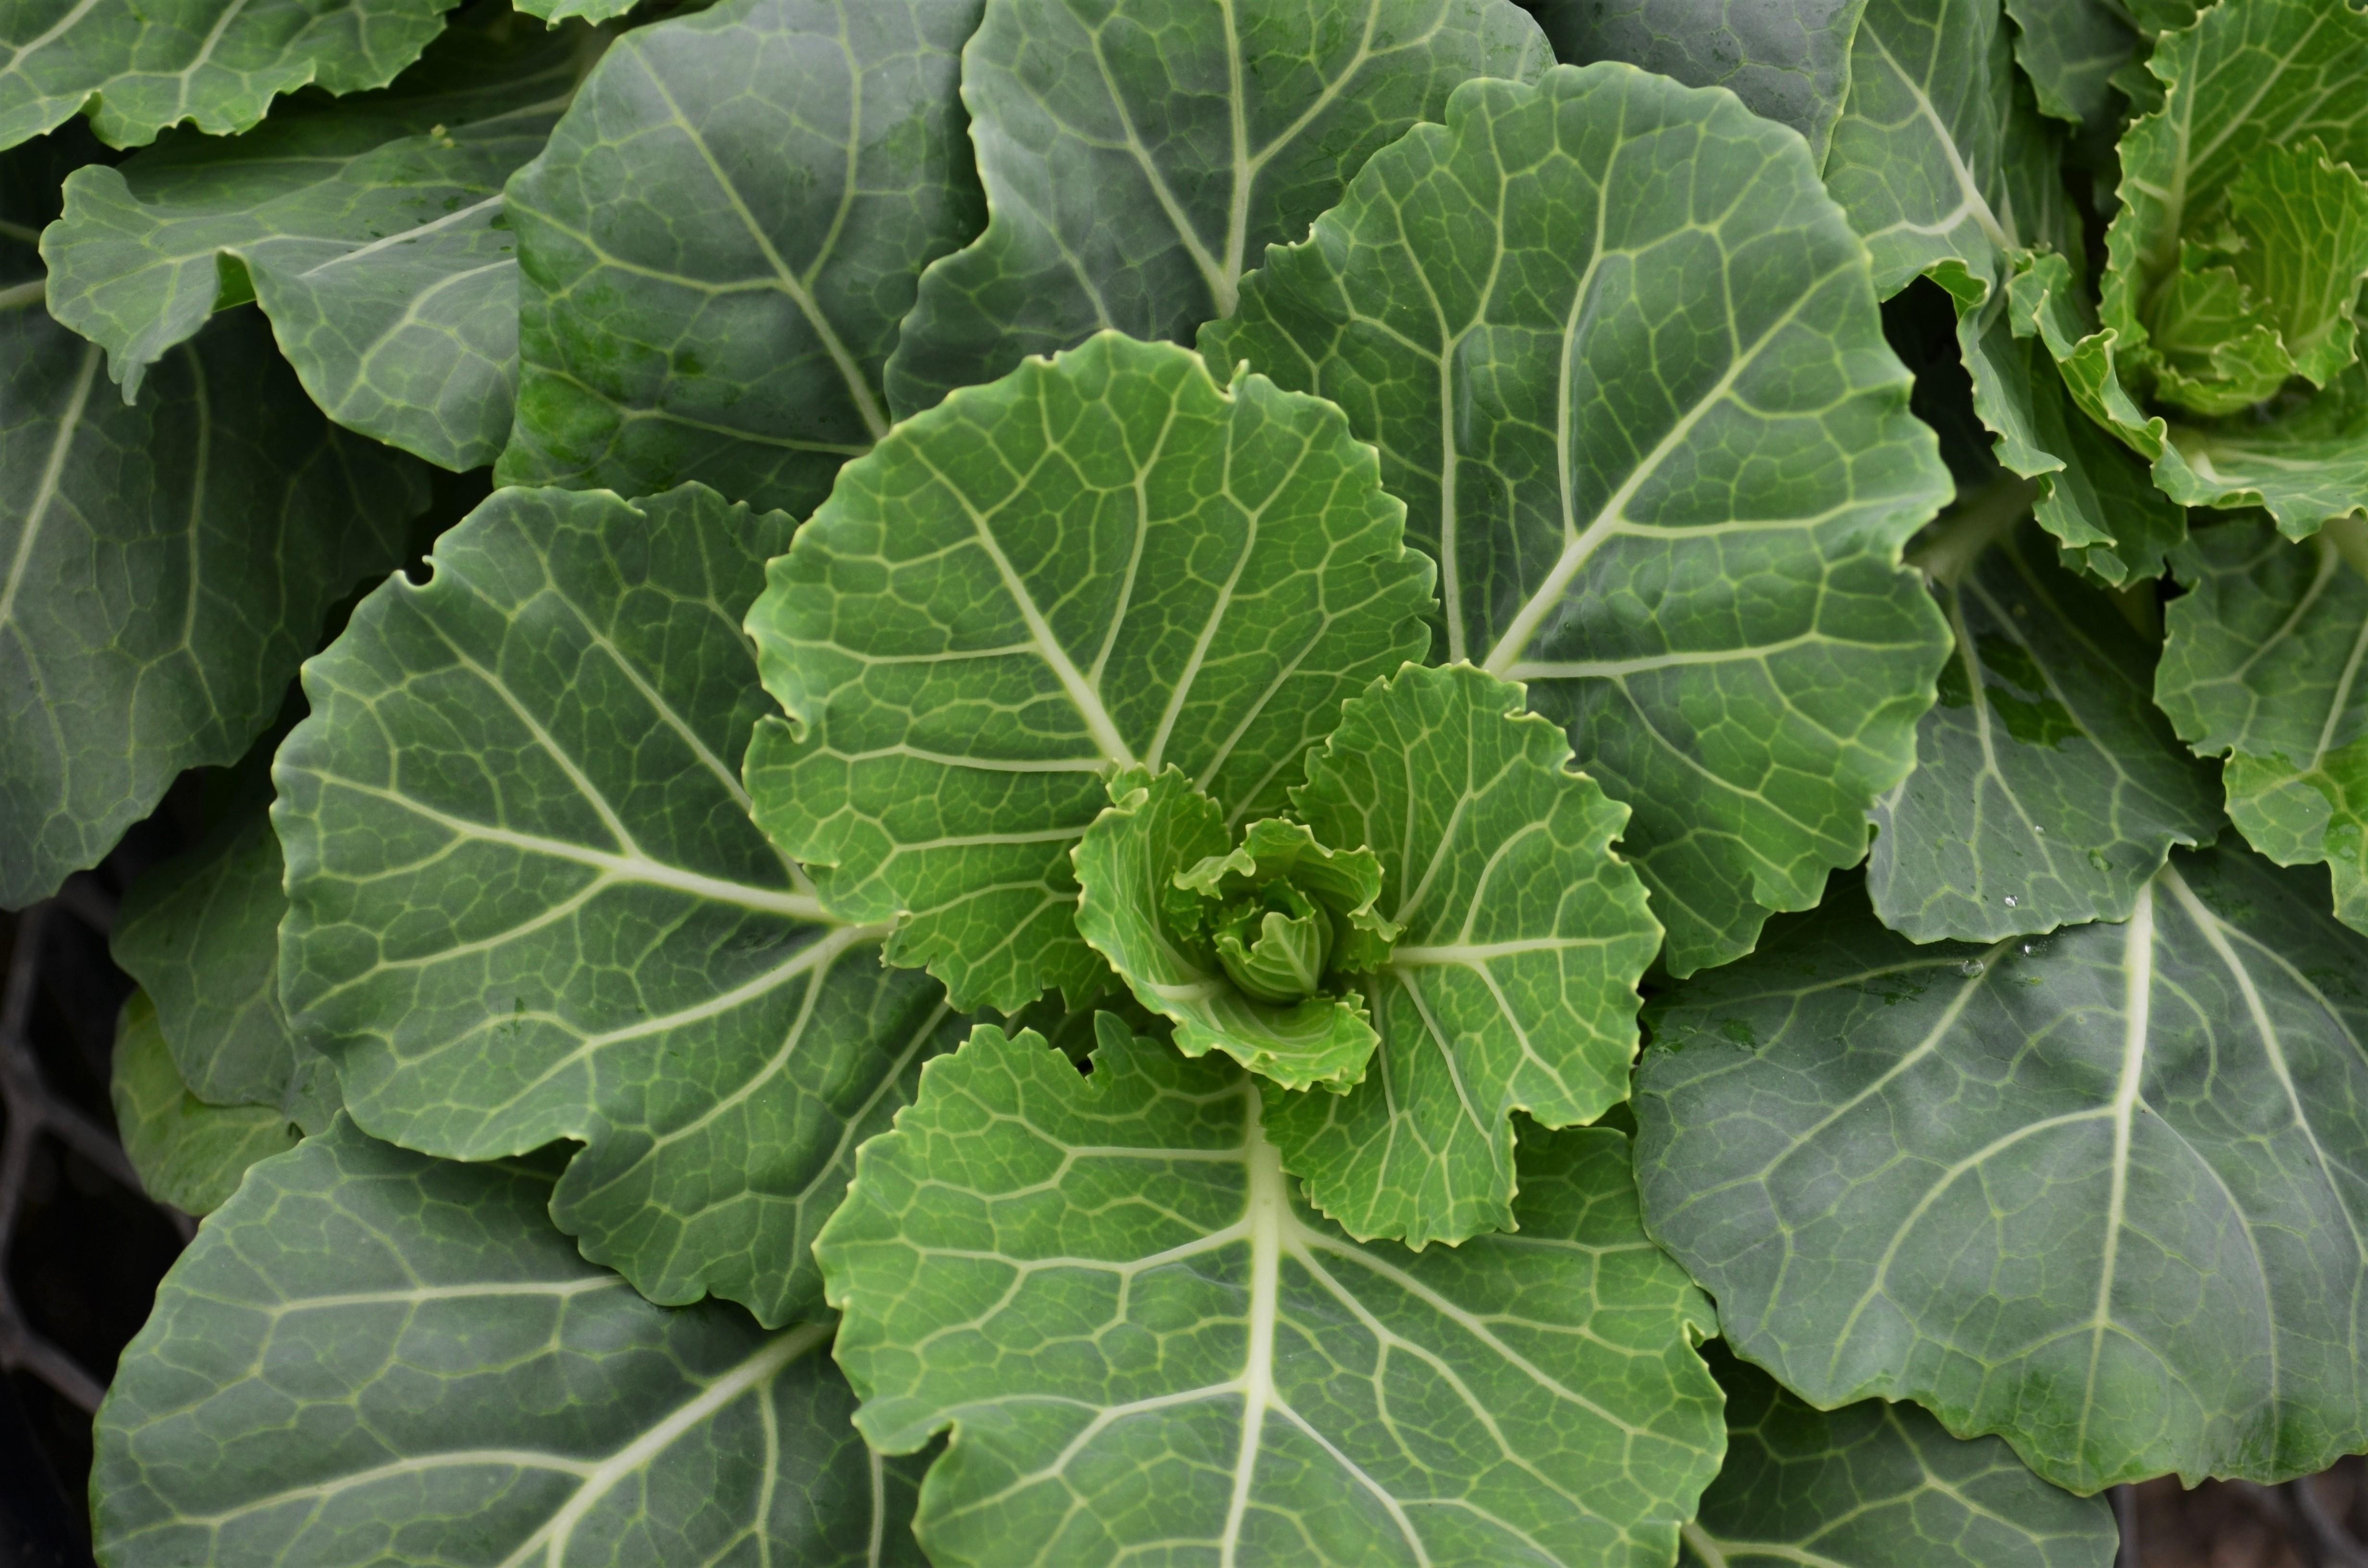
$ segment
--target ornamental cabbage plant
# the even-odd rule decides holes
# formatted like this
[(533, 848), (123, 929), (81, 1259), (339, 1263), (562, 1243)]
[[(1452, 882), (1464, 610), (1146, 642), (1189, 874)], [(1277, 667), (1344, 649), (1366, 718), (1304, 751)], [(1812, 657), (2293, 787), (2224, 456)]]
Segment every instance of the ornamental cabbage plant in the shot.
[(93, 1528), (107, 1565), (1358, 1564), (2110, 1564), (2108, 1487), (2164, 1474), (2287, 1480), (2368, 1449), (2368, 1210), (2351, 1158), (2368, 1131), (2368, 622), (2367, 15), (2343, 0), (724, 0), (708, 6), (507, 0), (92, 0), (0, 20), (0, 313), (12, 482), (0, 500), (0, 886), (20, 906), (87, 870), (191, 768), (205, 830), (121, 899), (116, 1120), (151, 1196), (203, 1219), (97, 1412)]

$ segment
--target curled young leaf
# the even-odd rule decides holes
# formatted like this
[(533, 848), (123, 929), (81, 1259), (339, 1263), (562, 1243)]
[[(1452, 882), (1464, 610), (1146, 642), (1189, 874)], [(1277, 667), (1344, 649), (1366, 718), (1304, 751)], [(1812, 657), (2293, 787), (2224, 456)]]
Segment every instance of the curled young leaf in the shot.
[(1372, 912), (1383, 878), (1370, 850), (1328, 851), (1302, 825), (1269, 819), (1254, 824), (1236, 847), (1217, 803), (1172, 766), (1154, 778), (1130, 769), (1110, 784), (1111, 805), (1096, 818), (1072, 853), (1078, 885), (1077, 928), (1144, 1006), (1174, 1020), (1176, 1045), (1190, 1057), (1215, 1049), (1289, 1090), (1320, 1085), (1338, 1093), (1362, 1076), (1376, 1040), (1360, 995), (1334, 967), (1334, 958), (1370, 962), (1372, 947), (1385, 950), (1395, 929)]
[(1307, 782), (1292, 793), (1296, 811), (1326, 842), (1367, 844), (1380, 858), (1383, 884), (1378, 914), (1401, 931), (1385, 960), (1357, 980), (1380, 1045), (1360, 1083), (1341, 1096), (1268, 1095), (1269, 1131), (1314, 1205), (1358, 1237), (1391, 1236), (1417, 1247), (1513, 1226), (1518, 1210), (1514, 1110), (1554, 1129), (1590, 1121), (1625, 1096), (1636, 1042), (1637, 984), (1658, 950), (1661, 932), (1635, 871), (1609, 848), (1629, 813), (1571, 767), (1570, 745), (1557, 726), (1524, 712), (1521, 688), (1466, 666), (1409, 668), (1346, 705), (1339, 726), (1308, 762)]
[(894, 923), (890, 961), (925, 967), (946, 983), (958, 1007), (1017, 1008), (1055, 985), (1078, 1003), (1109, 984), (1107, 964), (1076, 933), (1071, 849), (1110, 800), (1105, 781), (1123, 769), (1179, 767), (1233, 824), (1277, 813), (1306, 748), (1330, 731), (1344, 699), (1424, 649), (1432, 569), (1404, 545), (1404, 507), (1382, 492), (1372, 450), (1354, 438), (1338, 408), (1248, 374), (1222, 388), (1190, 350), (1106, 334), (903, 422), (871, 454), (846, 467), (831, 497), (768, 570), (768, 585), (747, 617), (765, 680), (793, 722), (766, 722), (750, 746), (749, 790), (764, 828), (811, 870), (824, 903), (844, 919)]
[(844, 1319), (835, 1354), (863, 1399), (856, 1425), (884, 1453), (911, 1453), (949, 1427), (953, 1435), (926, 1483), (916, 1531), (938, 1568), (998, 1568), (1020, 1561), (1102, 1568), (1149, 1561), (1309, 1564), (1313, 1568), (1660, 1568), (1723, 1448), (1718, 1392), (1694, 1346), (1712, 1324), (1709, 1305), (1640, 1232), (1624, 1137), (1604, 1129), (1523, 1138), (1522, 1233), (1422, 1254), (1356, 1243), (1296, 1202), (1263, 1120), (1258, 1080), (1218, 1057), (1190, 1062), (1102, 1017), (1089, 1077), (1036, 1036), (984, 1028), (926, 1071), (919, 1100), (860, 1153), (858, 1180), (816, 1248)]

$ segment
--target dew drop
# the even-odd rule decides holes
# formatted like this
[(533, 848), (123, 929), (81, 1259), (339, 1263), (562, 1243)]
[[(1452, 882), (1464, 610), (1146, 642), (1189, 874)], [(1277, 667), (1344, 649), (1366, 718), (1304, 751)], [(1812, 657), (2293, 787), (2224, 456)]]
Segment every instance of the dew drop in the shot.
[(2014, 895), (2007, 895), (2002, 899), (2006, 908), (2014, 908), (2019, 906), (2019, 899)]
[(1959, 972), (1968, 978), (1977, 978), (1985, 972), (1986, 966), (1980, 959), (1967, 959), (1959, 967)]
[(2044, 835), (2044, 827), (2034, 824), (2033, 830), (2035, 835)]

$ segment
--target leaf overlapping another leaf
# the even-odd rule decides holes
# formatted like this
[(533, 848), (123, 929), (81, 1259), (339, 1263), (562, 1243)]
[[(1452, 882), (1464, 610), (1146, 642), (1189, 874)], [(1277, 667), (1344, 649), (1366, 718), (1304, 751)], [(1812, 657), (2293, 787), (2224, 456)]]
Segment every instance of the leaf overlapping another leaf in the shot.
[(292, 1147), (302, 1133), (276, 1106), (251, 1103), (216, 1104), (200, 1099), (186, 1084), (160, 1026), (156, 1007), (144, 993), (134, 991), (120, 1012), (112, 1055), (110, 1098), (123, 1148), (150, 1199), (192, 1214), (208, 1214), (229, 1199), (248, 1166)]
[(336, 1062), (348, 1106), (363, 1127), (422, 1152), (474, 1160), (522, 1153), (561, 1138), (583, 1142), (552, 1193), (552, 1218), (653, 1300), (680, 1303), (710, 1292), (744, 1303), (767, 1324), (813, 1315), (820, 1289), (805, 1247), (844, 1188), (855, 1146), (909, 1097), (920, 1061), (955, 1038), (940, 988), (879, 965), (881, 931), (836, 923), (750, 821), (738, 765), (765, 700), (739, 621), (791, 525), (691, 486), (633, 505), (604, 493), (503, 490), (437, 543), (427, 585), (393, 580), (358, 608), (347, 634), (305, 671), (312, 712), (279, 753), (275, 820), (287, 855), (290, 911), (280, 931), (283, 987), (295, 1028)]
[(371, 1142), (341, 1119), (329, 1132), (256, 1167), (168, 1275), (98, 1417), (95, 1498), (99, 1556), (115, 1568), (166, 1561), (211, 1568), (417, 1561), (487, 1568), (533, 1562), (552, 1568), (792, 1562), (803, 1568), (921, 1568), (909, 1531), (917, 1467), (872, 1456), (848, 1426), (849, 1391), (823, 1356), (828, 1327), (811, 1324), (769, 1335), (722, 1302), (667, 1311), (643, 1301), (619, 1278), (586, 1264), (543, 1216), (551, 1182), (529, 1167), (447, 1165)]
[(982, 0), (732, 0), (629, 33), (594, 72), (542, 154), (514, 176), (507, 198), (519, 248), (522, 373), (515, 433), (496, 469), (503, 483), (613, 488), (632, 496), (695, 479), (738, 499), (803, 514), (824, 496), (838, 466), (887, 433), (889, 403), (881, 381), (923, 267), (971, 238), (985, 220), (954, 86), (959, 51), (976, 21)]
[(965, 51), (962, 81), (990, 218), (975, 242), (930, 267), (887, 372), (888, 400), (899, 416), (933, 405), (956, 387), (996, 381), (1029, 356), (1070, 348), (1099, 329), (1187, 342), (1201, 323), (1233, 311), (1242, 278), (1269, 243), (1293, 239), (1338, 196), (1362, 162), (1410, 126), (1436, 117), (1458, 83), (1485, 75), (1530, 80), (1552, 60), (1537, 24), (1508, 0), (1133, 0), (1123, 6), (1057, 0), (989, 0), (977, 36)]
[(1235, 824), (1279, 812), (1305, 750), (1332, 728), (1343, 699), (1423, 650), (1430, 565), (1403, 547), (1403, 507), (1382, 493), (1372, 455), (1331, 406), (1248, 375), (1222, 389), (1190, 351), (1109, 334), (915, 416), (841, 475), (837, 490), (768, 572), (768, 586), (747, 618), (766, 684), (791, 716), (759, 727), (747, 773), (758, 822), (812, 872), (824, 903), (842, 918), (894, 923), (890, 960), (927, 968), (947, 983), (957, 1007), (1017, 1008), (1055, 985), (1079, 1004), (1110, 984), (1106, 964), (1076, 934), (1071, 849), (1109, 801), (1105, 780), (1121, 769), (1178, 767)]
[(1944, 626), (1897, 552), (1949, 493), (1932, 437), (1907, 412), (1907, 373), (1884, 343), (1863, 249), (1823, 190), (1798, 136), (1750, 115), (1728, 94), (1686, 90), (1623, 66), (1555, 67), (1536, 87), (1490, 81), (1458, 89), (1442, 127), (1420, 127), (1370, 162), (1304, 244), (1270, 248), (1235, 317), (1203, 333), (1211, 357), (1330, 397), (1382, 451), (1383, 483), (1408, 504), (1408, 537), (1441, 565), (1444, 653), (1529, 685), (1531, 707), (1566, 727), (1579, 766), (1634, 812), (1622, 844), (1651, 892), (1678, 974), (1747, 952), (1769, 911), (1813, 904), (1828, 872), (1864, 855), (1866, 806), (1911, 766), (1914, 727), (1947, 645)]
[(2174, 858), (2140, 896), (2127, 924), (2089, 924), (2037, 940), (1918, 946), (1883, 930), (1855, 896), (1789, 924), (1749, 960), (1692, 982), (1652, 1014), (1655, 1044), (1639, 1073), (1639, 1179), (1647, 1227), (1719, 1301), (1722, 1332), (1743, 1353), (1821, 1407), (1873, 1396), (1919, 1402), (1959, 1436), (1998, 1433), (2045, 1479), (2078, 1492), (2166, 1472), (2286, 1480), (2368, 1446), (2368, 1369), (2354, 1349), (2368, 1328), (2368, 1199), (2352, 1166), (2368, 1134), (2368, 941), (2324, 915), (2324, 884), (2228, 847)]
[(503, 218), (502, 182), (540, 149), (605, 40), (581, 26), (548, 33), (504, 11), (449, 30), (392, 89), (331, 103), (294, 103), (246, 135), (227, 141), (179, 133), (118, 167), (89, 165), (67, 181), (64, 220), (44, 233), (52, 313), (109, 351), (109, 371), (132, 402), (150, 365), (222, 307), (257, 299), (308, 392), (337, 422), (455, 470), (489, 462), (509, 434), (517, 366), (517, 270)]
[(1693, 1346), (1710, 1326), (1707, 1304), (1638, 1230), (1624, 1138), (1604, 1130), (1541, 1136), (1524, 1147), (1523, 1233), (1421, 1255), (1355, 1243), (1295, 1204), (1262, 1123), (1257, 1082), (1221, 1057), (1189, 1061), (1111, 1025), (1106, 1016), (1089, 1078), (1036, 1037), (985, 1028), (926, 1071), (921, 1096), (890, 1134), (866, 1146), (849, 1198), (816, 1245), (844, 1322), (835, 1353), (864, 1400), (855, 1420), (875, 1448), (909, 1453), (949, 1426), (953, 1436), (925, 1485), (916, 1529), (938, 1568), (1170, 1560), (1484, 1568), (1504, 1563), (1662, 1565), (1720, 1453), (1718, 1394)]

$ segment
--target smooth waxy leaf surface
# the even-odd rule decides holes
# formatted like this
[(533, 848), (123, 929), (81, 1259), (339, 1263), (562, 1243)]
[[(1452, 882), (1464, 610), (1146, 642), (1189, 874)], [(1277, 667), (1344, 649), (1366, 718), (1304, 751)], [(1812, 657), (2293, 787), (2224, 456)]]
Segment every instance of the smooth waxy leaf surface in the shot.
[(241, 131), (261, 120), (276, 97), (311, 84), (339, 94), (382, 86), (407, 66), (441, 30), (453, 0), (175, 0), (153, 6), (131, 0), (34, 0), (14, 6), (0, 27), (0, 147), (14, 146), (87, 110), (97, 136), (115, 147), (143, 146), (165, 127), (188, 122), (212, 135)]
[(2156, 683), (2156, 698), (2180, 733), (2202, 755), (2226, 758), (2222, 773), (2230, 818), (2254, 847), (2283, 866), (2325, 863), (2330, 869), (2335, 913), (2354, 928), (2368, 931), (2368, 690), (2359, 677), (2368, 649), (2368, 540), (2358, 521), (2338, 523), (2309, 542), (2291, 544), (2260, 521), (2235, 520), (2198, 534), (2180, 562), (2180, 579), (2191, 591), (2167, 608), (2165, 650)]
[(308, 392), (336, 421), (455, 470), (488, 463), (508, 437), (516, 369), (518, 275), (504, 214), (502, 182), (541, 146), (603, 40), (580, 26), (551, 33), (504, 13), (488, 25), (456, 27), (392, 90), (338, 102), (293, 104), (250, 134), (229, 141), (180, 134), (120, 165), (85, 167), (68, 181), (64, 221), (44, 235), (52, 313), (108, 350), (108, 370), (131, 401), (157, 358), (195, 333), (217, 308), (257, 299)]
[(1728, 1454), (1695, 1519), (1683, 1528), (1685, 1568), (1886, 1568), (1911, 1562), (1942, 1568), (2112, 1568), (2120, 1542), (2112, 1514), (2102, 1498), (2078, 1498), (2040, 1481), (1998, 1438), (1956, 1439), (1916, 1405), (1867, 1401), (1830, 1412), (1817, 1411), (1714, 1341), (1704, 1351), (1726, 1395)]
[(1639, 1179), (1648, 1227), (1717, 1299), (1725, 1337), (1804, 1397), (1826, 1407), (1870, 1396), (1917, 1400), (1959, 1435), (1999, 1433), (2046, 1479), (2082, 1492), (2161, 1472), (2277, 1479), (2309, 1473), (2368, 1442), (2368, 1382), (2355, 1348), (2368, 1325), (2368, 1200), (2350, 1165), (2368, 1133), (2368, 942), (2325, 915), (2325, 883), (2226, 847), (2173, 859), (2140, 896), (2127, 923), (2086, 925), (2044, 938), (1920, 947), (1884, 931), (1854, 896), (1786, 926), (1750, 959), (1681, 989), (1653, 1015), (1654, 1047), (1639, 1074)]
[(1249, 375), (1222, 390), (1193, 353), (1108, 334), (905, 422), (875, 452), (845, 469), (836, 492), (777, 562), (749, 620), (766, 682), (793, 722), (767, 723), (750, 749), (749, 781), (759, 822), (812, 871), (825, 903), (845, 919), (898, 922), (889, 956), (944, 979), (958, 1007), (1017, 1008), (1055, 984), (1080, 1002), (1111, 983), (1106, 964), (1076, 934), (1071, 849), (1109, 801), (1105, 780), (1121, 769), (1178, 767), (1236, 824), (1278, 812), (1307, 748), (1331, 730), (1343, 700), (1425, 648), (1431, 568), (1404, 546), (1404, 507), (1382, 493), (1372, 450), (1355, 439), (1337, 409)]
[(1697, 87), (1724, 86), (1736, 93), (1753, 112), (1795, 129), (1809, 142), (1813, 158), (1822, 163), (1849, 88), (1851, 43), (1867, 0), (1531, 0), (1531, 7), (1562, 62), (1577, 65), (1617, 60)]
[(1923, 555), (1955, 636), (1955, 653), (1939, 679), (1940, 699), (1918, 724), (1918, 766), (1869, 813), (1879, 829), (1868, 865), (1868, 892), (1883, 923), (1919, 942), (1944, 937), (1986, 941), (2100, 919), (2125, 920), (2140, 890), (2163, 865), (2172, 846), (2208, 843), (2221, 822), (2215, 790), (2152, 702), (2155, 653), (2105, 597), (2055, 563), (2051, 542), (2031, 527), (2001, 528), (1976, 511), (1954, 520)]
[(2115, 0), (2005, 0), (2005, 10), (2015, 25), (2014, 55), (2033, 86), (2040, 109), (2053, 117), (2109, 131), (2120, 103), (2112, 78), (2130, 63), (2139, 38)]
[(193, 1214), (208, 1214), (227, 1200), (249, 1165), (292, 1148), (302, 1133), (276, 1106), (255, 1104), (217, 1105), (199, 1099), (183, 1078), (158, 1023), (157, 1010), (143, 992), (135, 991), (123, 1006), (112, 1055), (111, 1102), (123, 1147), (150, 1199)]
[(518, 244), (523, 373), (516, 433), (497, 469), (504, 483), (613, 488), (632, 496), (695, 479), (755, 504), (806, 513), (824, 496), (837, 468), (888, 430), (883, 369), (924, 266), (966, 242), (985, 222), (955, 88), (959, 51), (977, 21), (981, 0), (732, 0), (712, 9), (632, 32), (602, 61), (541, 155), (512, 181), (508, 212)]
[(95, 864), (187, 767), (233, 762), (274, 716), (300, 659), (312, 651), (329, 606), (400, 559), (405, 526), (427, 501), (424, 475), (408, 460), (330, 428), (304, 395), (255, 312), (233, 312), (160, 361), (139, 406), (126, 408), (105, 386), (102, 352), (49, 317), (31, 233), (55, 214), (55, 183), (36, 176), (61, 149), (42, 143), (13, 153), (0, 185), (0, 906), (16, 907), (48, 895), (71, 870)]
[(1694, 1348), (1710, 1309), (1637, 1227), (1625, 1139), (1606, 1130), (1539, 1136), (1523, 1149), (1522, 1233), (1420, 1254), (1354, 1243), (1298, 1204), (1261, 1125), (1257, 1081), (1220, 1057), (1192, 1062), (1105, 1022), (1089, 1078), (1036, 1037), (985, 1028), (927, 1071), (921, 1097), (891, 1134), (866, 1146), (849, 1198), (817, 1245), (844, 1322), (835, 1354), (865, 1401), (856, 1421), (875, 1447), (908, 1453), (948, 1426), (954, 1436), (927, 1483), (916, 1530), (937, 1566), (1144, 1562), (1464, 1565), (1665, 1563), (1720, 1450), (1718, 1394)]
[(1520, 1108), (1548, 1128), (1588, 1122), (1628, 1095), (1628, 1069), (1636, 1046), (1637, 983), (1659, 949), (1660, 932), (1635, 872), (1608, 847), (1628, 813), (1569, 767), (1569, 744), (1555, 726), (1521, 711), (1521, 689), (1465, 666), (1405, 669), (1387, 685), (1349, 703), (1292, 800), (1321, 840), (1370, 845), (1381, 855), (1384, 881), (1379, 914), (1402, 928), (1386, 963), (1364, 981), (1366, 1002), (1382, 1043), (1361, 1083), (1343, 1096), (1269, 1094), (1265, 1118), (1288, 1169), (1304, 1179), (1310, 1201), (1356, 1236), (1395, 1236), (1417, 1247), (1515, 1225), (1516, 1153), (1509, 1113)]
[(1275, 248), (1246, 288), (1240, 315), (1203, 334), (1210, 355), (1333, 398), (1383, 453), (1384, 483), (1408, 504), (1408, 537), (1441, 563), (1442, 652), (1529, 686), (1531, 706), (1566, 727), (1581, 767), (1634, 812), (1622, 842), (1651, 891), (1677, 973), (1747, 951), (1768, 911), (1814, 903), (1827, 872), (1864, 854), (1866, 805), (1906, 773), (1947, 634), (1917, 579), (1897, 565), (1899, 546), (1950, 493), (1932, 437), (1908, 413), (1906, 372), (1884, 343), (1863, 250), (1821, 188), (1799, 138), (1715, 92), (1687, 90), (1622, 65), (1552, 70), (1539, 85), (1473, 83), (1453, 97), (1445, 127), (1421, 127), (1371, 162), (1304, 244)]
[(345, 636), (305, 672), (312, 713), (278, 754), (275, 818), (290, 867), (281, 961), (289, 1010), (302, 1037), (334, 1058), (356, 1119), (410, 1148), (470, 1160), (520, 1153), (564, 1137), (584, 1143), (552, 1192), (552, 1218), (655, 1301), (724, 1295), (775, 1324), (817, 1311), (819, 1284), (806, 1247), (848, 1177), (854, 1146), (909, 1096), (920, 1060), (951, 1040), (942, 993), (923, 977), (882, 969), (878, 931), (836, 924), (750, 821), (738, 771), (751, 726), (767, 705), (738, 620), (791, 526), (692, 486), (634, 505), (605, 493), (506, 490), (437, 542), (427, 585), (394, 579), (359, 606)]
[(321, 1131), (339, 1104), (335, 1074), (323, 1056), (295, 1037), (287, 1021), (279, 991), (278, 927), (287, 910), (280, 849), (262, 801), (225, 821), (187, 854), (144, 873), (127, 894), (110, 939), (114, 958), (142, 987), (179, 1077), (199, 1099), (218, 1104), (271, 1107), (309, 1131)]
[[(1246, 994), (1201, 926), (1202, 895), (1178, 884), (1198, 868), (1238, 854), (1220, 807), (1172, 766), (1155, 778), (1130, 769), (1111, 782), (1111, 807), (1096, 817), (1072, 856), (1080, 893), (1076, 920), (1081, 937), (1104, 957), (1142, 1004), (1174, 1021), (1176, 1046), (1190, 1057), (1217, 1050), (1290, 1091), (1319, 1085), (1337, 1094), (1362, 1077), (1377, 1040), (1363, 999), (1344, 976), (1330, 989), (1319, 960), (1297, 997), (1264, 999)], [(1358, 906), (1368, 911), (1380, 881), (1370, 865)], [(1269, 818), (1253, 827), (1289, 834), (1290, 825)], [(1318, 908), (1307, 921), (1331, 923), (1331, 913)]]
[(1115, 6), (1100, 0), (989, 0), (975, 40), (964, 54), (962, 85), (990, 218), (977, 241), (929, 268), (888, 370), (888, 398), (899, 415), (932, 405), (955, 388), (996, 380), (1030, 354), (1053, 353), (1111, 327), (1141, 338), (1188, 341), (1201, 323), (1233, 312), (1243, 275), (1271, 243), (1295, 239), (1337, 199), (1361, 163), (1417, 122), (1437, 119), (1455, 85), (1476, 75), (1531, 80), (1552, 58), (1535, 22), (1508, 0), (1165, 0)]
[(848, 1422), (853, 1400), (825, 1355), (828, 1327), (813, 1324), (769, 1335), (722, 1302), (670, 1311), (643, 1301), (620, 1278), (586, 1264), (544, 1218), (550, 1181), (530, 1168), (440, 1163), (370, 1141), (345, 1123), (252, 1171), (243, 1189), (203, 1229), (158, 1290), (156, 1310), (125, 1356), (99, 1419), (96, 1521), (100, 1558), (116, 1568), (166, 1562), (217, 1568), (425, 1561), (476, 1568), (795, 1562), (803, 1568), (919, 1568), (909, 1532), (915, 1467), (871, 1457)]

